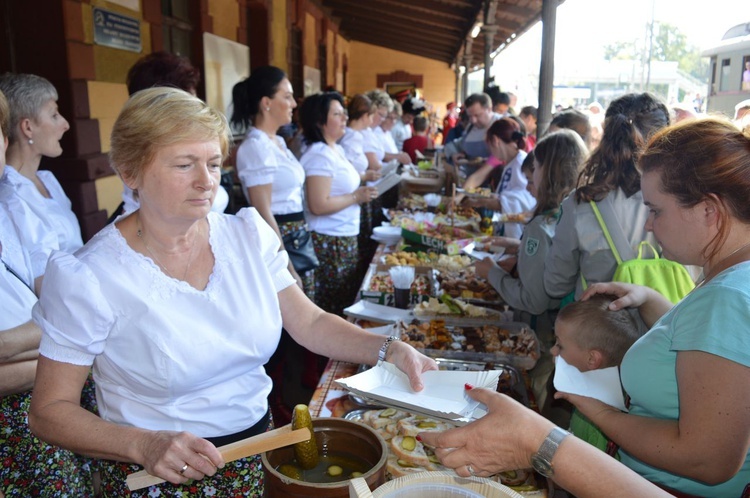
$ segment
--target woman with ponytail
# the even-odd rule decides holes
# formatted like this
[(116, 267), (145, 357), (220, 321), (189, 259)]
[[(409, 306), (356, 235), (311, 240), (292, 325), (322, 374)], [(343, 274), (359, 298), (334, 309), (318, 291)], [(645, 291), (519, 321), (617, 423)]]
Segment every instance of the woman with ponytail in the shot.
[[(527, 189), (527, 180), (522, 171), (522, 165), (527, 156), (525, 135), (517, 121), (510, 118), (503, 118), (494, 122), (487, 131), (486, 141), (492, 155), (485, 165), (468, 177), (464, 185), (466, 191), (479, 187), (488, 182), (497, 195), (485, 198), (473, 198), (467, 200), (471, 206), (510, 213), (532, 212), (537, 202)], [(502, 235), (519, 239), (523, 231), (523, 225), (516, 223), (505, 223)]]
[(561, 298), (574, 291), (577, 300), (584, 290), (584, 277), (587, 284), (612, 280), (617, 263), (589, 201), (594, 201), (598, 206), (608, 203), (628, 241), (636, 253), (639, 242), (646, 240), (654, 241), (644, 228), (648, 213), (641, 194), (640, 177), (636, 164), (641, 150), (653, 134), (669, 124), (669, 114), (665, 105), (648, 93), (624, 95), (613, 101), (606, 112), (603, 134), (600, 144), (590, 157), (579, 177), (578, 189), (563, 202), (561, 218), (545, 263), (544, 282), (547, 293), (552, 297)]

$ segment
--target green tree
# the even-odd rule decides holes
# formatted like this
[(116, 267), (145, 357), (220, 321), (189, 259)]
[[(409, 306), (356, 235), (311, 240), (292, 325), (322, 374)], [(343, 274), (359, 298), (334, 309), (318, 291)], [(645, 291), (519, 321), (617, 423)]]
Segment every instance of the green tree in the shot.
[[(652, 60), (661, 61), (677, 61), (680, 69), (699, 79), (705, 79), (708, 73), (708, 61), (700, 56), (700, 49), (688, 43), (687, 38), (677, 27), (668, 23), (658, 23), (655, 27), (653, 37)], [(631, 60), (640, 58), (647, 59), (649, 53), (639, 53), (633, 41), (628, 42), (618, 41), (604, 47), (604, 60)]]

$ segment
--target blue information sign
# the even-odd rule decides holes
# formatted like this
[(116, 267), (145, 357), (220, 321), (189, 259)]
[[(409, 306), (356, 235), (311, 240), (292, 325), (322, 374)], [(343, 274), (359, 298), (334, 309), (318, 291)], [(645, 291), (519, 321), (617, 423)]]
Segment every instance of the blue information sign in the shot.
[(140, 20), (96, 7), (93, 8), (94, 30), (94, 41), (96, 44), (140, 53), (142, 49), (141, 36), (141, 25)]

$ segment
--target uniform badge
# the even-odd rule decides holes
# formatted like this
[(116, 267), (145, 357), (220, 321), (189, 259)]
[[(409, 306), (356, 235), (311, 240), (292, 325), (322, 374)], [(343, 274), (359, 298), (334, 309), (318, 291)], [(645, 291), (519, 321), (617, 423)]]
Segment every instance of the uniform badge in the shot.
[(525, 251), (526, 255), (531, 256), (535, 255), (539, 247), (539, 239), (530, 238), (526, 240), (525, 249)]

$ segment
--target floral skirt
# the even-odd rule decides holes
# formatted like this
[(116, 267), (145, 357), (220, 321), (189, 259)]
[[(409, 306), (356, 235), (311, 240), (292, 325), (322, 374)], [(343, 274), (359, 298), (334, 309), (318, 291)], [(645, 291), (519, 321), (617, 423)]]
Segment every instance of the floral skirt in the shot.
[[(314, 301), (315, 297), (315, 270), (311, 270), (299, 276), (302, 280), (304, 293), (308, 296), (307, 297)], [(278, 223), (279, 230), (282, 237), (296, 230), (306, 229), (306, 221), (292, 221), (288, 222)]]
[[(101, 497), (106, 498), (119, 498), (123, 497), (136, 498), (177, 497), (181, 498), (204, 497), (230, 498), (243, 497), (262, 497), (264, 490), (264, 474), (260, 455), (255, 455), (228, 463), (213, 476), (179, 485), (175, 485), (167, 482), (139, 490), (131, 491), (126, 487), (126, 479), (129, 474), (143, 470), (142, 466), (136, 464), (106, 460), (99, 461), (101, 477)], [(274, 429), (273, 421), (269, 421), (266, 431)]]
[(316, 270), (315, 287), (316, 304), (324, 310), (338, 315), (343, 316), (343, 309), (349, 306), (353, 303), (361, 281), (357, 279), (358, 251), (358, 243), (357, 236), (332, 236), (313, 232), (313, 242), (320, 264)]
[(129, 491), (126, 485), (127, 475), (144, 469), (139, 465), (106, 460), (101, 462), (102, 498), (119, 498), (128, 497), (133, 498), (178, 497), (182, 498), (203, 497), (219, 497), (223, 498), (246, 497), (259, 497), (263, 496), (264, 472), (262, 467), (260, 454), (246, 458), (229, 462), (213, 476), (181, 485), (166, 483), (134, 491)]
[[(28, 414), (31, 398), (31, 391), (0, 398), (0, 489), (7, 497), (30, 497), (34, 496), (68, 498), (93, 497), (94, 493), (92, 477), (95, 461), (41, 441), (32, 434), (28, 427)], [(90, 374), (82, 392), (81, 403), (84, 408), (96, 413), (95, 393), (93, 381)]]

